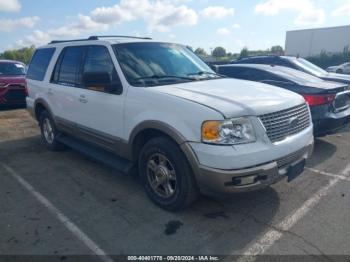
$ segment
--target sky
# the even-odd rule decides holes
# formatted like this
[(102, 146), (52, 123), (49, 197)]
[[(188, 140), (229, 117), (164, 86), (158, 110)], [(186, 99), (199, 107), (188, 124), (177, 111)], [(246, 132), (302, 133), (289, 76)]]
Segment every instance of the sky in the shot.
[(251, 50), (266, 49), (274, 45), (280, 45), (284, 47), (286, 31), (299, 29), (350, 25), (350, 0), (222, 0), (218, 1), (210, 0), (47, 0), (0, 0), (0, 51), (33, 45), (38, 46), (43, 45), (54, 39), (69, 39), (82, 38), (92, 35), (120, 35), (149, 36), (158, 40), (186, 44), (194, 48), (201, 47), (208, 51), (217, 46), (222, 46), (229, 52), (239, 52), (244, 46)]

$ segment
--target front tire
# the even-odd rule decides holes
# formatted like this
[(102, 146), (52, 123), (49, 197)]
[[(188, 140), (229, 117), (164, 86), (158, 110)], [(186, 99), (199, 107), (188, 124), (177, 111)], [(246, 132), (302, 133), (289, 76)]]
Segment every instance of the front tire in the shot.
[(59, 134), (56, 127), (54, 122), (51, 116), (47, 111), (43, 111), (40, 115), (39, 121), (39, 125), (41, 130), (41, 137), (44, 144), (49, 150), (54, 151), (62, 150), (64, 147), (62, 144), (57, 141), (57, 135)]
[(191, 169), (185, 156), (176, 143), (170, 139), (165, 137), (156, 137), (147, 142), (141, 151), (139, 158), (139, 171), (141, 181), (147, 194), (154, 203), (165, 210), (172, 211), (178, 211), (187, 207), (191, 204), (198, 198), (199, 192)]

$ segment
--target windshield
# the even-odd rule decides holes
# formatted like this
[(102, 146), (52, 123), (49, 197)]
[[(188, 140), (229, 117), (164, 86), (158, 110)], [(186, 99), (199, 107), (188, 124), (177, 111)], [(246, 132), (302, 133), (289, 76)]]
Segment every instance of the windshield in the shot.
[(20, 75), (25, 75), (25, 67), (23, 64), (17, 63), (11, 63), (1, 62), (0, 65), (0, 75), (12, 76), (15, 75), (15, 76)]
[(138, 43), (127, 43), (114, 45), (114, 50), (122, 70), (129, 83), (135, 86), (152, 86), (172, 84), (182, 82), (198, 81), (198, 80), (219, 78), (219, 76), (214, 72), (205, 63), (186, 47), (181, 45), (166, 43), (159, 43), (151, 42), (149, 43), (142, 42)]
[(328, 73), (327, 72), (321, 68), (310, 62), (305, 59), (301, 58), (298, 58), (294, 60), (296, 64), (309, 73), (310, 73), (316, 76), (320, 76), (319, 77), (324, 75)]

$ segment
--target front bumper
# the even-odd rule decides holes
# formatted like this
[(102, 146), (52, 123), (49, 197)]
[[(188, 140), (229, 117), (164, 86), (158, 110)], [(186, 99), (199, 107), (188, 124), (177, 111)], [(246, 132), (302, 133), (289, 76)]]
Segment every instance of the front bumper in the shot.
[(254, 167), (237, 170), (223, 170), (201, 166), (199, 167), (200, 175), (200, 179), (199, 183), (202, 191), (209, 191), (223, 193), (235, 193), (252, 191), (264, 188), (281, 180), (287, 176), (289, 171), (290, 166), (303, 160), (307, 160), (312, 154), (313, 150), (313, 142), (312, 144), (296, 152), (271, 162)]
[(350, 115), (347, 116), (342, 118), (327, 118), (313, 121), (314, 127), (314, 135), (319, 137), (320, 136), (325, 136), (323, 135), (331, 134), (342, 128), (343, 128), (348, 124), (350, 123)]
[(181, 147), (187, 158), (192, 168), (198, 185), (203, 193), (209, 192), (230, 193), (243, 192), (257, 190), (268, 186), (275, 183), (289, 175), (290, 167), (304, 160), (306, 161), (312, 154), (314, 145), (313, 130), (312, 125), (296, 135), (289, 137), (283, 141), (275, 143), (269, 142), (267, 136), (265, 141), (258, 140), (256, 143), (233, 146), (222, 146), (210, 145), (202, 143), (183, 143)]
[(22, 85), (13, 85), (15, 86), (10, 85), (10, 87), (1, 88), (0, 91), (0, 105), (25, 105), (26, 103), (26, 94), (25, 87)]
[(350, 121), (350, 108), (346, 110), (340, 112), (334, 113), (328, 104), (324, 106), (311, 107), (311, 112), (313, 121), (314, 129), (314, 135), (319, 137), (320, 136), (331, 134), (340, 129), (346, 126)]

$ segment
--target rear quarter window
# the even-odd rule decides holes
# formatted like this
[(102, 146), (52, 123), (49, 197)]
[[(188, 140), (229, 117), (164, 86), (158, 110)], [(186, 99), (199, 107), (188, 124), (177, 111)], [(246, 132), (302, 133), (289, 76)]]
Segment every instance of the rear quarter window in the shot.
[(55, 52), (55, 48), (44, 48), (42, 49), (38, 49), (34, 54), (28, 68), (27, 77), (29, 79), (41, 81), (44, 79), (46, 72), (47, 69), (54, 53)]

